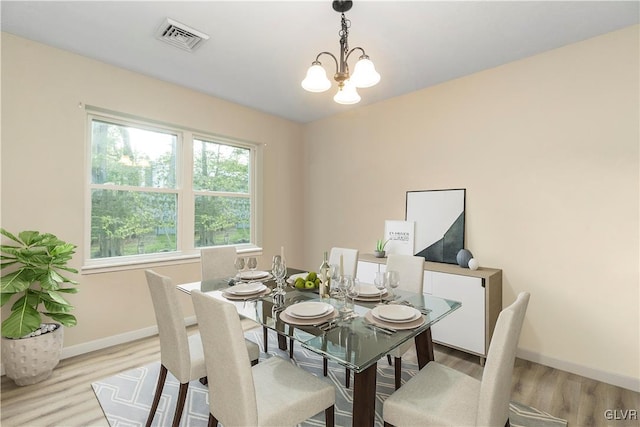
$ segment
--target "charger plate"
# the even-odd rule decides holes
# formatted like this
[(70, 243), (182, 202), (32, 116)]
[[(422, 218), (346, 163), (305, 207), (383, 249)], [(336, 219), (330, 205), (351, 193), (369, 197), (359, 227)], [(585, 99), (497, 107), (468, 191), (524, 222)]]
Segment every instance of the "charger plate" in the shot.
[(370, 310), (364, 315), (365, 320), (372, 324), (392, 329), (399, 330), (404, 330), (413, 329), (422, 326), (425, 322), (424, 316), (421, 316), (417, 319), (409, 322), (399, 323), (389, 322), (383, 321), (377, 318), (372, 315), (371, 310)]
[(279, 316), (282, 321), (289, 324), (296, 325), (306, 326), (319, 324), (333, 319), (338, 317), (338, 311), (334, 310), (330, 314), (317, 318), (307, 318), (303, 319), (294, 317), (289, 315), (284, 311), (280, 312)]

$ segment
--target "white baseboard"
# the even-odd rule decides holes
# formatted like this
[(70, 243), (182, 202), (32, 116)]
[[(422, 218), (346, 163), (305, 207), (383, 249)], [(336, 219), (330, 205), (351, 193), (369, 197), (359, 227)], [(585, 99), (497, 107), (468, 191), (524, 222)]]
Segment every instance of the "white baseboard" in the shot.
[(640, 392), (640, 378), (629, 377), (579, 365), (566, 361), (553, 358), (534, 352), (528, 350), (518, 349), (517, 353), (517, 357), (533, 362), (578, 375), (623, 388), (637, 392)]
[[(90, 352), (107, 348), (116, 345), (127, 343), (139, 339), (155, 335), (158, 333), (158, 329), (155, 325), (153, 326), (108, 337), (73, 346), (63, 348), (61, 355), (61, 360)], [(185, 324), (189, 326), (197, 323), (195, 315), (185, 318)], [(4, 366), (0, 365), (0, 375), (5, 375)]]

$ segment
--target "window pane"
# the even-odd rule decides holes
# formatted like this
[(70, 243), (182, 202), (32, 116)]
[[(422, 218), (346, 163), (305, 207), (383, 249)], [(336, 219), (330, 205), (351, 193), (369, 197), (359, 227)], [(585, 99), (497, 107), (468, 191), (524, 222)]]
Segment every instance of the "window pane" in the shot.
[(236, 147), (228, 145), (195, 139), (193, 147), (193, 186), (194, 190), (201, 190), (225, 192), (249, 193), (249, 171), (250, 153), (249, 149)]
[(176, 237), (177, 195), (173, 193), (157, 193), (132, 191), (92, 190), (91, 223), (91, 259), (175, 251), (177, 250)]
[(195, 196), (195, 230), (194, 239), (196, 247), (224, 245), (230, 245), (250, 242), (250, 199), (243, 197), (227, 197)]
[(176, 188), (176, 161), (177, 135), (168, 133), (148, 130), (96, 120), (92, 120), (92, 183), (143, 187), (166, 188)]

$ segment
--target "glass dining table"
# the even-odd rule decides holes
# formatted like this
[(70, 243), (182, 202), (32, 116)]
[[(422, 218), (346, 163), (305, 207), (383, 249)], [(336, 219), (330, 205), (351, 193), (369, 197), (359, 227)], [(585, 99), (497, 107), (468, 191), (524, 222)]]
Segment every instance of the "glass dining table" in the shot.
[[(297, 289), (286, 285), (284, 295), (277, 295), (273, 292), (257, 297), (251, 297), (241, 300), (225, 298), (231, 282), (228, 277), (176, 285), (179, 290), (189, 294), (191, 290), (198, 289), (215, 297), (234, 304), (240, 315), (265, 327), (265, 340), (267, 328), (278, 332), (280, 348), (286, 350), (286, 340), (291, 339), (306, 348), (353, 371), (354, 375), (352, 420), (353, 426), (373, 427), (375, 416), (376, 384), (376, 368), (378, 360), (406, 341), (414, 339), (419, 368), (434, 360), (431, 326), (460, 307), (462, 303), (425, 294), (418, 294), (396, 289), (394, 298), (383, 298), (383, 304), (403, 304), (419, 310), (424, 322), (413, 328), (381, 328), (371, 316), (371, 310), (377, 307), (380, 300), (355, 300), (351, 311), (344, 311), (344, 301), (331, 298), (321, 298), (317, 292)], [(338, 314), (329, 326), (303, 325), (288, 323), (282, 320), (281, 313), (294, 303), (320, 301), (333, 305)], [(276, 283), (271, 279), (262, 281), (268, 288), (275, 289)], [(287, 277), (302, 270), (289, 268)]]

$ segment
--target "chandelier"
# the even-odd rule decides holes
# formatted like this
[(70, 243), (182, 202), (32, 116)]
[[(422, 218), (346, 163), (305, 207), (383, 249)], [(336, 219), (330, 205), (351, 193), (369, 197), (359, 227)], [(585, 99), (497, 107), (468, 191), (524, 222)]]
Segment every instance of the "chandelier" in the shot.
[[(305, 78), (301, 84), (304, 89), (310, 92), (324, 92), (332, 86), (319, 59), (323, 55), (329, 55), (335, 61), (336, 69), (334, 79), (338, 84), (338, 91), (334, 97), (334, 101), (340, 104), (356, 104), (362, 99), (355, 88), (365, 88), (373, 86), (379, 82), (381, 76), (376, 71), (373, 63), (366, 54), (363, 48), (357, 46), (349, 51), (348, 38), (348, 32), (351, 22), (345, 18), (345, 12), (351, 9), (353, 1), (336, 0), (331, 3), (334, 10), (341, 13), (340, 48), (339, 61), (332, 53), (324, 51), (319, 53), (308, 70)], [(351, 54), (356, 50), (362, 52), (355, 66), (352, 75), (347, 62)]]

